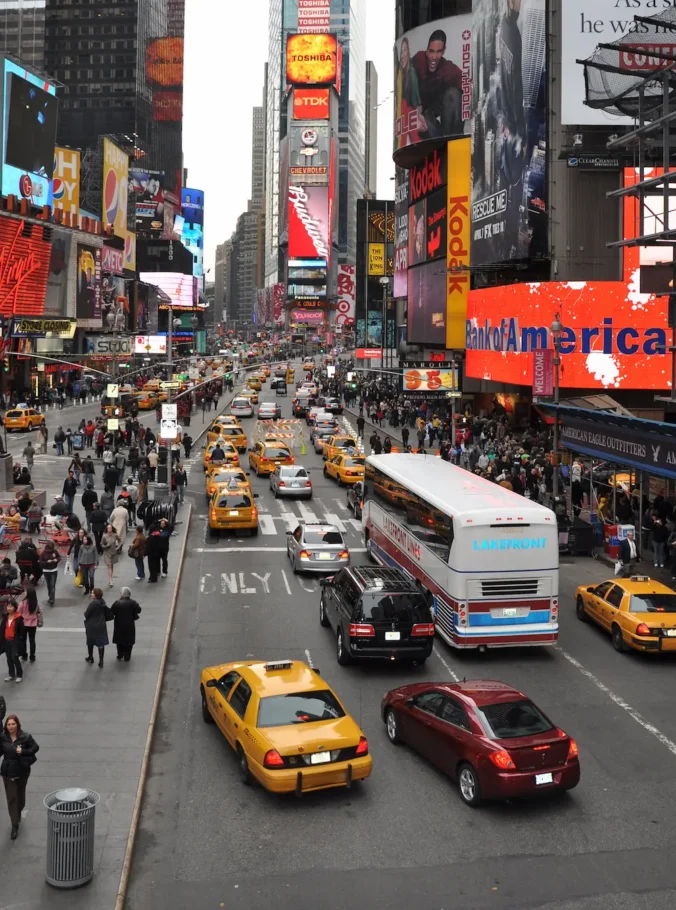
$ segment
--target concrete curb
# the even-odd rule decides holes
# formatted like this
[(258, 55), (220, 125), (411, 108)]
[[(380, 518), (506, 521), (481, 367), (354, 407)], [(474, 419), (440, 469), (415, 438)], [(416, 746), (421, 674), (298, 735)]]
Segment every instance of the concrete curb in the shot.
[(158, 677), (145, 746), (129, 835), (127, 841), (120, 882), (114, 910), (123, 910), (126, 898), (133, 855), (149, 766), (149, 761), (158, 713), (172, 631), (176, 610), (188, 538), (192, 507), (191, 503), (186, 503), (188, 509), (185, 534), (181, 550), (179, 564), (162, 651)]

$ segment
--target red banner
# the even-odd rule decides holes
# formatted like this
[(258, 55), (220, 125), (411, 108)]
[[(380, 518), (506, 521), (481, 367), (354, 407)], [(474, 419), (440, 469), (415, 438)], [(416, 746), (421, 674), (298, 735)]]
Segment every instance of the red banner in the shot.
[(550, 347), (545, 349), (538, 349), (533, 351), (533, 385), (532, 383), (533, 396), (540, 397), (546, 397), (553, 395), (553, 351)]
[(357, 359), (380, 359), (382, 355), (382, 350), (379, 348), (356, 348), (356, 355)]
[(6, 316), (18, 314), (27, 316), (42, 315), (44, 311), (45, 297), (51, 257), (51, 243), (47, 238), (51, 233), (50, 228), (9, 217), (0, 217), (0, 314)]

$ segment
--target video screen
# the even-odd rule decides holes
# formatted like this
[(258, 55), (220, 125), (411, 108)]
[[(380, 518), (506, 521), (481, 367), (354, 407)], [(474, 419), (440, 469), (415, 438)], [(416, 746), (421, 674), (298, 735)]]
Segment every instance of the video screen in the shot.
[(408, 271), (408, 343), (415, 344), (445, 345), (446, 335), (446, 271), (441, 262), (431, 262)]
[(6, 164), (32, 174), (40, 175), (51, 179), (53, 175), (57, 112), (58, 103), (55, 96), (32, 84), (11, 71), (9, 77), (6, 154), (5, 159)]

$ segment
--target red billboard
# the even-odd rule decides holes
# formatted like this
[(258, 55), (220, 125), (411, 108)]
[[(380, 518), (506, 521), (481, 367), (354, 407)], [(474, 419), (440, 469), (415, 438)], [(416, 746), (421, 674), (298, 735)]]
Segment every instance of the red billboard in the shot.
[(52, 248), (50, 228), (9, 217), (0, 217), (0, 315), (6, 316), (19, 315), (43, 315)]
[(330, 88), (295, 88), (293, 96), (293, 120), (306, 120), (317, 121), (328, 120), (330, 115)]
[(328, 262), (330, 254), (330, 220), (332, 209), (329, 200), (332, 187), (320, 186), (297, 186), (291, 185), (288, 189), (288, 255), (290, 259), (320, 258)]

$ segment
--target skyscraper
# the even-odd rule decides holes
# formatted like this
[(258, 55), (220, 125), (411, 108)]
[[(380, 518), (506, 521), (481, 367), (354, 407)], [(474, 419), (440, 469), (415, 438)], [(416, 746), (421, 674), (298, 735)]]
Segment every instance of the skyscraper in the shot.
[(377, 138), (378, 96), (378, 75), (373, 61), (366, 61), (365, 97), (365, 191), (371, 198), (375, 198), (377, 194)]
[(12, 54), (21, 59), (26, 66), (40, 70), (44, 69), (45, 5), (46, 0), (0, 0), (0, 51)]
[(252, 150), (251, 199), (250, 206), (252, 211), (263, 212), (265, 205), (265, 180), (266, 176), (265, 161), (265, 153), (266, 149), (265, 140), (266, 136), (265, 127), (265, 107), (253, 107)]
[(57, 141), (81, 148), (96, 148), (100, 135), (113, 135), (123, 144), (126, 136), (129, 151), (143, 166), (165, 172), (165, 187), (174, 191), (180, 186), (182, 167), (182, 111), (184, 0), (81, 0), (76, 4), (66, 0), (46, 0), (45, 33), (45, 70), (64, 86), (58, 90), (60, 101)]
[[(366, 0), (326, 0), (325, 7), (330, 7), (330, 31), (336, 34), (343, 50), (342, 79), (338, 124), (339, 162), (337, 188), (339, 219), (338, 245), (340, 262), (354, 262), (356, 255), (356, 203), (363, 195), (365, 180), (365, 6)], [(284, 238), (280, 236), (280, 141), (285, 137), (287, 128), (287, 104), (285, 70), (285, 54), (287, 35), (298, 31), (298, 0), (269, 0), (267, 117), (266, 126), (267, 155), (266, 166), (266, 243), (265, 281), (268, 286), (284, 279), (280, 243)]]

